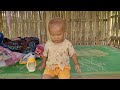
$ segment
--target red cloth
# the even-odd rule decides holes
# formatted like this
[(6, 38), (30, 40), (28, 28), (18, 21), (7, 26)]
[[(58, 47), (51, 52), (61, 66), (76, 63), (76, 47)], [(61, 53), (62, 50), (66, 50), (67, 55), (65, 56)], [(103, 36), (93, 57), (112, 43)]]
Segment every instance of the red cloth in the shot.
[(38, 44), (36, 48), (35, 52), (38, 56), (40, 58), (43, 56), (44, 46), (43, 44)]

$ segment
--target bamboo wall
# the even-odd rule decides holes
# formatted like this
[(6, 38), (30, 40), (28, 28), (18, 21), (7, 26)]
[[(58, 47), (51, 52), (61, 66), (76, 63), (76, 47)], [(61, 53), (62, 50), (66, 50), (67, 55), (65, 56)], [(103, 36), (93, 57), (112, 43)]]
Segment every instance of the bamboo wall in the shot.
[(116, 11), (15, 11), (12, 15), (11, 13), (12, 19), (11, 30), (11, 34), (9, 30), (8, 30), (6, 18), (6, 12), (4, 11), (2, 11), (2, 15), (0, 16), (2, 20), (0, 20), (0, 27), (1, 27), (0, 31), (4, 33), (4, 36), (8, 38), (23, 37), (35, 36), (36, 37), (41, 38), (41, 40), (44, 44), (49, 38), (49, 33), (47, 29), (48, 23), (50, 19), (55, 17), (59, 17), (63, 18), (66, 22), (66, 33), (65, 37), (69, 40), (75, 45), (106, 45), (109, 43), (110, 37), (111, 36), (119, 36), (120, 34), (119, 29), (120, 25), (120, 12)]

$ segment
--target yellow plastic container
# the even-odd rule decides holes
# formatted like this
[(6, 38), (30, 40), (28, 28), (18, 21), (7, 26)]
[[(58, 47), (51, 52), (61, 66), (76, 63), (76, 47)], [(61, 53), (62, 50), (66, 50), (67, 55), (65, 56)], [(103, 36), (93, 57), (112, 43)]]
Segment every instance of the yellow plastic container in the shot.
[(26, 66), (29, 72), (34, 72), (36, 69), (36, 61), (34, 56), (33, 55), (29, 57), (27, 62)]

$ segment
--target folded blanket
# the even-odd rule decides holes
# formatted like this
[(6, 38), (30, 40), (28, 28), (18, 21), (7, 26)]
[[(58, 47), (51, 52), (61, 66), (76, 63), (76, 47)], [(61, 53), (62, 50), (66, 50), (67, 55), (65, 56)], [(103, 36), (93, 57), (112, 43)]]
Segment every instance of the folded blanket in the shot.
[(10, 50), (5, 48), (1, 46), (0, 47), (0, 56), (1, 58), (0, 63), (0, 67), (12, 65), (18, 62), (23, 56), (23, 54), (22, 53), (14, 52), (10, 51)]

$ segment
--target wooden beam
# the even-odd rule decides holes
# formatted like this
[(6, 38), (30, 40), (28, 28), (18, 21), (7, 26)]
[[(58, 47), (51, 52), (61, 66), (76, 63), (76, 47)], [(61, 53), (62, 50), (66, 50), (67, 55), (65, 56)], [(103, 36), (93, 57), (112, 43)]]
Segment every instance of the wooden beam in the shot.
[(0, 11), (0, 32), (2, 32), (2, 11)]
[(46, 11), (46, 27), (47, 31), (46, 29), (47, 33), (47, 40), (50, 40), (50, 35), (48, 29), (48, 24), (51, 18), (50, 19), (51, 14), (50, 16), (50, 11)]

